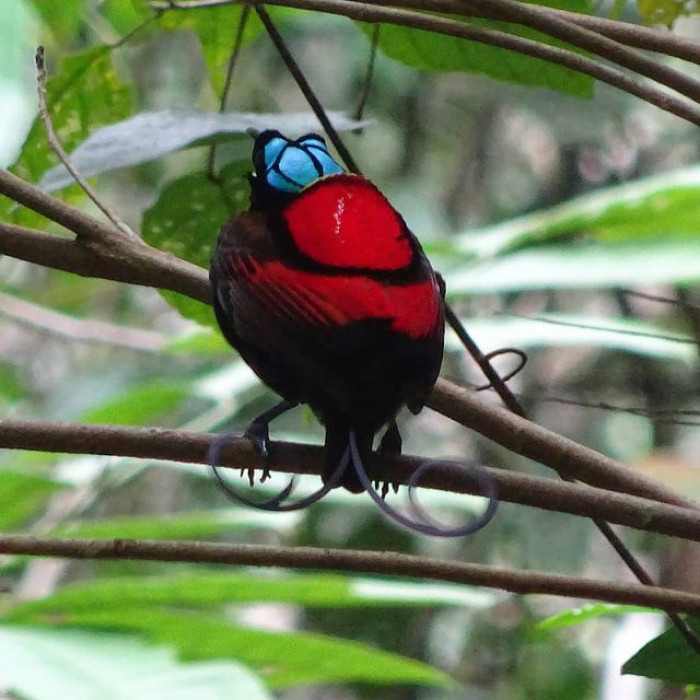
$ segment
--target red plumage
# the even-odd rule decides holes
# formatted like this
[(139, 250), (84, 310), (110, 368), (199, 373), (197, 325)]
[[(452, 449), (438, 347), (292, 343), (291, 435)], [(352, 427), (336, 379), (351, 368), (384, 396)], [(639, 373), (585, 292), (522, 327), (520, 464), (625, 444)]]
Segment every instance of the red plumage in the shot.
[[(308, 403), (326, 427), (327, 467), (325, 477), (333, 473), (348, 443), (349, 431), (354, 431), (371, 478), (382, 479), (371, 459), (373, 436), (386, 424), (392, 425), (400, 406), (407, 405), (414, 413), (420, 410), (437, 377), (442, 359), (444, 324), (442, 289), (417, 240), (400, 216), (374, 185), (360, 176), (341, 174), (321, 178), (295, 195), (277, 199), (255, 189), (266, 185), (253, 179), (252, 209), (223, 226), (212, 261), (211, 275), (217, 319), (227, 339), (266, 384), (290, 402)], [(354, 472), (350, 469), (341, 482), (352, 491), (360, 490)]]

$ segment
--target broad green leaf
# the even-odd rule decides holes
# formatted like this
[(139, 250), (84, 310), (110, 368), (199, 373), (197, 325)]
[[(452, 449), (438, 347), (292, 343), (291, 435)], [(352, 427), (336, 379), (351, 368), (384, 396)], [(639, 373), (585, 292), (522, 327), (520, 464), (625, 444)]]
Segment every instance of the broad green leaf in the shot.
[(612, 244), (551, 245), (517, 251), (508, 255), (474, 264), (467, 263), (444, 274), (449, 296), (483, 294), (552, 289), (585, 289), (664, 285), (690, 285), (700, 281), (700, 238), (684, 240), (653, 240)]
[(26, 603), (16, 608), (11, 615), (13, 620), (40, 619), (45, 615), (107, 609), (159, 606), (198, 607), (215, 607), (233, 603), (276, 602), (316, 607), (369, 607), (452, 606), (485, 607), (494, 603), (495, 597), (492, 593), (465, 586), (429, 583), (417, 583), (379, 579), (349, 577), (323, 574), (271, 576), (232, 573), (228, 571), (224, 573), (205, 573), (93, 581), (67, 586), (47, 598)]
[(640, 606), (600, 603), (596, 603), (565, 611), (549, 617), (539, 622), (537, 626), (538, 630), (547, 631), (581, 624), (590, 620), (602, 617), (618, 616), (633, 613), (643, 613), (664, 614), (660, 611)]
[(278, 532), (288, 531), (299, 522), (300, 515), (292, 513), (283, 514), (279, 517), (271, 518), (269, 514), (248, 509), (236, 508), (204, 511), (192, 511), (164, 516), (125, 516), (92, 520), (85, 520), (68, 524), (53, 532), (54, 535), (67, 536), (74, 538), (97, 538), (168, 539), (205, 539), (244, 529), (273, 529)]
[[(217, 93), (221, 95), (232, 50), (243, 8), (240, 4), (219, 7), (205, 8), (190, 12), (182, 11), (172, 11), (164, 13), (159, 23), (162, 28), (168, 30), (191, 30), (199, 39), (212, 83)], [(253, 41), (264, 30), (255, 12), (249, 12), (243, 39), (244, 46)]]
[[(622, 669), (623, 673), (658, 679), (668, 683), (695, 684), (700, 683), (700, 665), (697, 654), (681, 636), (675, 628), (671, 628), (647, 644), (624, 664)], [(687, 621), (696, 634), (700, 634), (700, 618), (688, 617)]]
[(0, 474), (0, 530), (5, 531), (23, 523), (27, 518), (36, 513), (51, 496), (64, 487), (61, 483), (43, 477), (4, 470)]
[(444, 673), (423, 663), (358, 643), (307, 633), (291, 633), (271, 632), (238, 627), (219, 620), (194, 614), (184, 614), (147, 607), (140, 609), (118, 609), (70, 613), (61, 616), (61, 624), (73, 627), (126, 631), (142, 635), (154, 643), (170, 645), (184, 661), (200, 661), (218, 659), (235, 660), (257, 670), (270, 686), (278, 688), (315, 683), (360, 682), (382, 685), (406, 684), (417, 685), (448, 686), (451, 680)]
[(117, 397), (109, 399), (104, 403), (83, 414), (82, 421), (89, 423), (105, 423), (125, 425), (142, 425), (151, 423), (174, 411), (181, 402), (189, 395), (190, 385), (185, 382), (173, 380), (156, 380), (151, 382), (133, 387)]
[(693, 240), (697, 238), (700, 209), (700, 167), (694, 166), (659, 175), (655, 175), (622, 185), (605, 189), (567, 201), (559, 205), (498, 224), (467, 232), (453, 239), (453, 243), (465, 253), (483, 258), (487, 258), (517, 249), (554, 241), (575, 240), (581, 236), (603, 242), (639, 241), (643, 239), (666, 239), (670, 237)]
[[(66, 57), (54, 70), (47, 81), (47, 103), (57, 135), (65, 149), (70, 151), (87, 138), (91, 130), (103, 124), (117, 121), (124, 118), (131, 110), (131, 91), (121, 83), (113, 67), (109, 47), (100, 46)], [(57, 158), (50, 149), (41, 120), (37, 117), (34, 121), (19, 158), (12, 168), (15, 174), (32, 183), (37, 182), (50, 166), (57, 162)], [(13, 204), (9, 199), (3, 198), (0, 202), (0, 217), (31, 225), (38, 220), (44, 222), (37, 215)]]
[[(140, 164), (185, 149), (217, 142), (242, 141), (248, 153), (253, 142), (245, 132), (249, 127), (259, 130), (276, 129), (290, 136), (297, 136), (310, 131), (319, 131), (320, 125), (312, 113), (271, 114), (234, 112), (222, 114), (189, 109), (166, 109), (141, 113), (124, 120), (96, 130), (71, 153), (71, 160), (84, 176), (90, 176)], [(72, 178), (63, 165), (58, 165), (45, 174), (38, 185), (47, 192), (59, 189), (72, 183)], [(337, 111), (328, 114), (338, 131), (358, 128), (369, 123), (350, 119)]]
[[(164, 189), (155, 205), (145, 212), (142, 225), (142, 236), (148, 244), (204, 267), (208, 267), (212, 249), (219, 231), (225, 221), (241, 212), (247, 206), (248, 194), (248, 185), (244, 175), (250, 168), (246, 161), (225, 166), (221, 174), (221, 184), (214, 183), (203, 173), (187, 175), (172, 182)], [(163, 296), (183, 315), (205, 326), (216, 327), (212, 310), (209, 306), (174, 293), (162, 292)]]
[[(562, 347), (583, 346), (604, 348), (646, 356), (681, 361), (691, 366), (699, 360), (695, 340), (643, 320), (567, 314), (544, 314), (533, 318), (518, 318), (498, 315), (490, 318), (461, 318), (462, 322), (481, 348), (487, 352), (498, 348), (510, 346), (521, 348)], [(457, 351), (463, 351), (463, 347), (452, 333), (446, 335), (448, 346)]]
[(152, 700), (159, 697), (174, 700), (219, 700), (223, 698), (244, 698), (248, 700), (271, 700), (271, 696), (257, 677), (242, 665), (232, 662), (184, 664), (177, 661), (169, 649), (152, 647), (131, 636), (78, 630), (7, 626), (0, 628), (0, 674), (5, 688), (29, 700), (55, 700), (62, 698), (73, 700)]
[[(582, 97), (592, 97), (593, 81), (590, 77), (553, 63), (496, 47), (463, 39), (395, 25), (383, 24), (379, 34), (379, 48), (386, 55), (405, 64), (427, 71), (458, 71), (483, 74), (499, 80), (535, 87), (543, 87)], [(549, 37), (519, 25), (496, 21), (469, 18), (466, 22), (471, 25), (488, 28), (546, 43), (571, 48)], [(574, 2), (542, 3), (584, 13), (590, 12), (590, 3), (586, 0), (577, 0)], [(449, 20), (458, 21), (458, 15), (449, 15)]]

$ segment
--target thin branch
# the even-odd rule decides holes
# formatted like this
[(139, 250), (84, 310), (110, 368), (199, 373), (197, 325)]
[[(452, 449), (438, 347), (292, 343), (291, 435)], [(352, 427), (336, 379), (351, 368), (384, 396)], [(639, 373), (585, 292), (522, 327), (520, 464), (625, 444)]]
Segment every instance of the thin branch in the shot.
[(237, 545), (183, 542), (141, 541), (121, 539), (109, 540), (36, 538), (23, 536), (2, 536), (0, 540), (0, 553), (6, 554), (57, 557), (90, 560), (129, 560), (200, 563), (241, 566), (283, 567), (321, 571), (351, 572), (403, 577), (493, 588), (520, 594), (541, 594), (590, 599), (613, 603), (637, 605), (691, 614), (700, 614), (700, 596), (680, 591), (534, 572), (513, 571), (508, 569), (387, 552), (256, 545)]
[(35, 53), (35, 61), (37, 69), (37, 87), (39, 106), (39, 113), (47, 135), (47, 139), (51, 148), (79, 186), (92, 201), (119, 230), (131, 237), (136, 237), (134, 233), (126, 223), (118, 216), (116, 212), (103, 201), (73, 164), (60, 141), (54, 127), (47, 104), (46, 93), (46, 75), (44, 52), (44, 46), (39, 46)]
[(304, 74), (299, 68), (280, 34), (262, 4), (254, 4), (255, 9), (277, 51), (282, 58), (285, 64), (326, 133), (350, 172), (361, 174), (360, 170), (349, 151), (334, 128), (323, 107), (310, 86)]
[[(219, 113), (223, 114), (226, 110), (229, 92), (231, 87), (234, 70), (238, 60), (243, 43), (243, 39), (250, 12), (250, 6), (244, 6), (241, 15), (237, 28), (232, 51), (228, 64), (225, 81), (222, 91), (219, 108)], [(207, 166), (207, 175), (210, 179), (214, 178), (215, 163), (217, 143), (215, 140), (210, 147)]]
[(409, 7), (416, 9), (428, 9), (455, 14), (482, 17), (515, 23), (526, 26), (585, 50), (649, 78), (686, 96), (696, 102), (700, 102), (700, 82), (666, 65), (657, 62), (607, 37), (576, 24), (571, 18), (540, 11), (536, 6), (512, 0), (372, 0), (372, 4)]
[[(86, 242), (53, 236), (35, 230), (0, 222), (0, 253), (50, 268), (63, 270), (87, 277), (93, 277), (150, 287), (162, 288), (181, 293), (206, 304), (211, 304), (209, 284), (205, 270), (190, 263), (124, 236), (119, 236), (119, 242), (114, 244), (102, 239)], [(2, 187), (2, 171), (0, 171), (0, 190)]]
[[(268, 0), (265, 4), (276, 5), (336, 14), (369, 23), (384, 22), (456, 37), (505, 49), (561, 65), (599, 80), (638, 97), (689, 122), (700, 125), (700, 108), (628, 75), (581, 54), (507, 33), (441, 17), (389, 7), (378, 7), (350, 0)], [(208, 0), (186, 3), (178, 3), (173, 0), (154, 0), (150, 6), (157, 9), (193, 9), (230, 4), (235, 0)], [(246, 0), (246, 4), (257, 6), (262, 3), (258, 0)]]
[(163, 349), (167, 339), (162, 334), (147, 330), (116, 325), (93, 319), (76, 318), (4, 293), (0, 293), (0, 314), (28, 328), (73, 341), (95, 344), (106, 344), (140, 352), (156, 352)]
[(0, 169), (0, 195), (4, 195), (13, 201), (28, 208), (75, 233), (77, 237), (90, 241), (103, 241), (116, 235), (115, 230), (110, 226), (106, 225), (88, 214), (72, 207), (49, 195), (4, 169)]
[(649, 479), (606, 456), (546, 429), (505, 409), (488, 404), (468, 390), (451, 383), (443, 379), (439, 379), (427, 403), (431, 408), (516, 453), (552, 468), (561, 474), (601, 488), (628, 493), (658, 501), (687, 507), (698, 507), (695, 502), (676, 493), (659, 482)]
[[(572, 484), (501, 469), (490, 469), (482, 467), (497, 484), (503, 501), (597, 519), (604, 519), (638, 529), (700, 542), (700, 510), (660, 503), (637, 497), (612, 492), (580, 484)], [(0, 448), (45, 451), (60, 453), (93, 454), (163, 460), (203, 464), (214, 435), (175, 430), (29, 421), (0, 420)], [(323, 467), (323, 450), (319, 447), (298, 444), (274, 442), (271, 451), (270, 467), (276, 471), (295, 474), (321, 474)], [(420, 482), (426, 488), (479, 495), (479, 484), (465, 473), (451, 470), (430, 470)], [(245, 470), (259, 468), (259, 456), (246, 438), (232, 439), (221, 454), (221, 466)], [(427, 460), (416, 457), (400, 457), (386, 465), (386, 479), (394, 483), (407, 484), (415, 470)]]

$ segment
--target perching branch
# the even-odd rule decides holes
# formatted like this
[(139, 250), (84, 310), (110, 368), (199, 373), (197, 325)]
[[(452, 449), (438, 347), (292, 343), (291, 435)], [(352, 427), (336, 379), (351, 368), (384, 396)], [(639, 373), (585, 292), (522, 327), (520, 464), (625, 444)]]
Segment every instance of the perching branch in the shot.
[(625, 584), (534, 572), (513, 571), (501, 568), (380, 551), (366, 551), (293, 547), (155, 541), (37, 538), (22, 536), (1, 536), (0, 553), (91, 560), (109, 559), (217, 564), (222, 565), (280, 567), (321, 571), (353, 572), (429, 580), (494, 588), (520, 594), (542, 594), (591, 599), (612, 603), (637, 605), (690, 614), (700, 614), (700, 596), (684, 592), (635, 584)]
[[(454, 420), (517, 453), (542, 463), (566, 475), (603, 488), (622, 491), (654, 500), (685, 506), (695, 505), (661, 484), (636, 473), (617, 462), (504, 410), (492, 406), (469, 391), (440, 380), (431, 395), (428, 405)], [(0, 223), (0, 253), (49, 267), (83, 275), (175, 291), (205, 303), (210, 303), (209, 283), (204, 269), (121, 235), (114, 236), (114, 229), (107, 228), (107, 239), (73, 240), (48, 235), (31, 229)], [(5, 171), (0, 170), (0, 193), (12, 197), (18, 192), (22, 203), (62, 224), (74, 232), (90, 231), (99, 236), (105, 227), (88, 215), (68, 207)]]
[[(496, 483), (503, 501), (608, 521), (638, 529), (700, 542), (700, 510), (662, 503), (579, 484), (572, 484), (510, 471), (482, 467)], [(56, 453), (91, 454), (165, 460), (203, 464), (214, 435), (175, 430), (29, 421), (0, 420), (0, 448), (46, 451)], [(324, 462), (322, 447), (276, 442), (272, 446), (269, 466), (275, 471), (293, 474), (321, 474)], [(419, 484), (427, 488), (479, 495), (479, 485), (465, 472), (454, 470), (429, 470)], [(247, 470), (260, 468), (259, 455), (246, 438), (232, 439), (221, 453), (221, 466)], [(393, 459), (386, 469), (386, 480), (406, 485), (414, 471), (425, 459), (405, 456)]]

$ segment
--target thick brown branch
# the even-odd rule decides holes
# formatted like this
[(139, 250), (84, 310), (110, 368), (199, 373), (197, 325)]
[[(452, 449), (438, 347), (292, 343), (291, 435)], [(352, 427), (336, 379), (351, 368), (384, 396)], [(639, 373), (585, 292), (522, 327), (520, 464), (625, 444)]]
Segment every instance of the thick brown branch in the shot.
[(81, 276), (102, 278), (127, 283), (173, 290), (209, 305), (210, 301), (209, 285), (206, 271), (185, 261), (119, 234), (117, 240), (95, 238), (89, 241), (74, 240), (52, 236), (35, 230), (0, 222), (0, 253), (50, 268), (72, 272)]
[(440, 378), (427, 403), (430, 407), (518, 454), (551, 467), (564, 476), (576, 479), (601, 488), (624, 492), (659, 501), (689, 507), (697, 507), (693, 501), (682, 497), (658, 482), (648, 478), (593, 450), (548, 430), (505, 409), (488, 404), (470, 391)]
[(6, 170), (0, 168), (0, 195), (4, 195), (15, 202), (26, 207), (64, 227), (86, 240), (104, 240), (119, 234), (118, 230), (109, 226), (45, 193)]
[[(436, 410), (511, 450), (548, 466), (567, 476), (604, 488), (621, 491), (663, 502), (686, 506), (695, 504), (657, 482), (637, 474), (619, 463), (478, 398), (470, 391), (440, 379), (430, 398), (429, 405)], [(142, 244), (132, 245), (124, 236), (120, 236), (116, 245), (86, 244), (58, 238), (20, 227), (0, 223), (0, 252), (49, 267), (74, 272), (78, 274), (173, 290), (206, 303), (211, 302), (207, 274), (203, 269)]]
[(605, 602), (646, 606), (682, 613), (700, 614), (700, 596), (679, 591), (534, 572), (526, 572), (452, 561), (443, 561), (416, 556), (379, 551), (365, 551), (272, 546), (124, 540), (46, 539), (21, 536), (0, 536), (0, 554), (10, 554), (96, 560), (106, 559), (201, 563), (242, 566), (284, 567), (322, 571), (350, 572), (404, 577), (494, 588), (520, 594), (542, 594), (591, 599)]
[[(502, 500), (534, 507), (600, 519), (644, 530), (700, 541), (700, 511), (610, 492), (588, 486), (561, 482), (498, 469), (485, 469), (498, 485)], [(0, 420), (0, 448), (22, 449), (85, 454), (98, 454), (167, 460), (204, 464), (206, 453), (214, 435), (152, 428), (148, 429), (60, 423)], [(272, 443), (270, 466), (274, 470), (289, 473), (320, 474), (323, 468), (323, 450), (319, 447), (287, 443)], [(479, 494), (479, 485), (464, 472), (435, 470), (427, 473), (421, 483), (427, 487), (455, 492)], [(250, 469), (259, 466), (259, 456), (247, 439), (232, 439), (222, 454), (222, 466)], [(402, 457), (394, 460), (387, 468), (386, 478), (392, 482), (406, 484), (414, 471), (423, 460), (413, 457)]]

